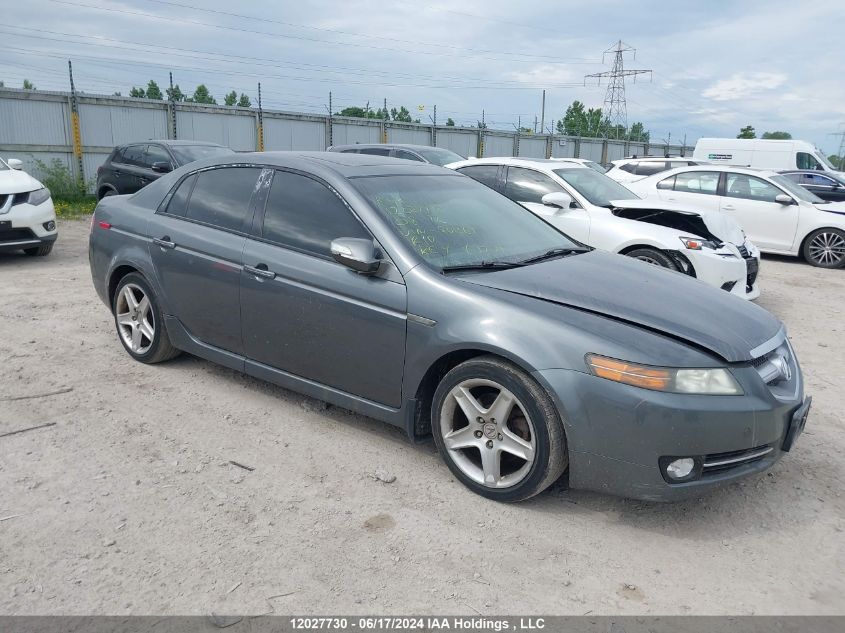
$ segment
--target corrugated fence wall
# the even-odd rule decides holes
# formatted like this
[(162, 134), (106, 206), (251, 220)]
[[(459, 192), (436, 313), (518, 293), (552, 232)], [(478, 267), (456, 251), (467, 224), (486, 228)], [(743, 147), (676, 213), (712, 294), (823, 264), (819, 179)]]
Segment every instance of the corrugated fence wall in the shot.
[[(691, 155), (693, 148), (555, 135), (525, 135), (512, 131), (427, 125), (264, 110), (263, 116), (264, 150), (322, 150), (330, 145), (385, 142), (430, 145), (446, 148), (464, 156), (581, 157), (604, 163), (633, 154), (670, 154)], [(82, 148), (82, 168), (85, 181), (93, 184), (98, 169), (115, 145), (145, 140), (173, 138), (214, 142), (239, 151), (255, 151), (258, 147), (258, 109), (158, 101), (112, 96), (77, 95)], [(75, 175), (80, 170), (74, 156), (71, 122), (71, 98), (69, 93), (34, 91), (0, 88), (0, 157), (23, 159), (27, 171), (38, 177), (37, 159), (47, 163), (59, 158)]]

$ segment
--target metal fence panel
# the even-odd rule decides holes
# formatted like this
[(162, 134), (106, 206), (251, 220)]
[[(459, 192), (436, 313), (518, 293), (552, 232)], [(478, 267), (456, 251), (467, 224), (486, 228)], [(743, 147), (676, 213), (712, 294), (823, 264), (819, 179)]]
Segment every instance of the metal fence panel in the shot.
[(2, 152), (3, 158), (16, 158), (21, 160), (24, 165), (23, 169), (28, 173), (37, 179), (42, 179), (45, 175), (41, 169), (37, 166), (36, 161), (40, 161), (49, 166), (53, 160), (57, 159), (72, 173), (74, 169), (73, 162), (73, 155), (68, 152), (58, 152), (30, 151), (24, 152), (19, 151), (15, 152)]
[(439, 128), (436, 135), (436, 145), (441, 148), (448, 149), (462, 156), (469, 157), (475, 157), (478, 151), (478, 133), (471, 131), (445, 130)]
[(212, 142), (227, 146), (237, 151), (256, 151), (256, 120), (252, 113), (237, 113), (207, 112), (177, 109), (176, 113), (178, 138), (182, 139)]
[(508, 157), (513, 156), (514, 144), (514, 139), (512, 135), (506, 135), (494, 134), (487, 132), (484, 136), (484, 157)]
[(422, 145), (431, 145), (431, 132), (430, 128), (422, 128), (394, 127), (390, 125), (386, 125), (387, 142), (392, 143), (400, 143)]
[(348, 122), (341, 122), (333, 121), (332, 130), (332, 145), (340, 145), (362, 143), (366, 144), (371, 143), (377, 143), (381, 142), (381, 129), (380, 124), (359, 124)]
[(297, 150), (320, 151), (325, 150), (326, 130), (325, 122), (319, 121), (301, 120), (295, 119), (271, 118), (264, 116), (264, 131), (265, 149), (269, 151), (276, 150)]
[(166, 106), (152, 108), (79, 103), (80, 126), (85, 145), (89, 146), (110, 147), (126, 143), (146, 140), (167, 138), (167, 113)]
[(580, 139), (580, 146), (579, 157), (601, 163), (602, 161), (602, 157), (603, 141), (600, 139)]
[(537, 138), (531, 137), (520, 137), (519, 142), (519, 156), (523, 157), (538, 158), (546, 158), (546, 138), (544, 137)]
[(86, 179), (86, 184), (93, 193), (95, 185), (96, 187), (97, 170), (105, 161), (109, 155), (108, 153), (94, 153), (85, 152), (83, 155), (83, 163)]
[(629, 145), (629, 155), (634, 155), (641, 156), (647, 154), (646, 145), (643, 143), (638, 143), (631, 142)]
[(608, 141), (607, 146), (607, 162), (624, 158), (626, 155), (626, 142)]
[(554, 137), (552, 141), (552, 157), (559, 158), (570, 158), (575, 157), (576, 141), (574, 138), (564, 137)]
[(68, 145), (71, 141), (68, 127), (69, 113), (67, 101), (39, 100), (35, 98), (1, 98), (0, 103), (0, 144), (53, 145)]

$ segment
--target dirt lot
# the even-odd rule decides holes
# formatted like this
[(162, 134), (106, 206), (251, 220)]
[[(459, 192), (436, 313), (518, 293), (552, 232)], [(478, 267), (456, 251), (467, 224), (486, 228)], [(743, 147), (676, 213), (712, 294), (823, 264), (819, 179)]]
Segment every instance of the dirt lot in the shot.
[[(0, 255), (0, 434), (49, 422), (56, 425), (0, 438), (0, 614), (406, 613), (561, 614), (845, 614), (845, 496), (845, 430), (840, 413), (843, 401), (839, 363), (845, 356), (845, 271), (819, 271), (795, 260), (768, 258), (763, 262), (761, 305), (786, 321), (816, 404), (807, 431), (794, 451), (767, 474), (696, 501), (663, 506), (565, 490), (559, 485), (530, 502), (503, 506), (473, 495), (452, 478), (430, 443), (412, 445), (396, 430), (189, 356), (157, 367), (133, 363), (118, 343), (109, 314), (92, 289), (87, 260), (87, 221), (63, 222), (58, 246), (46, 260)], [(377, 469), (396, 476), (389, 485), (371, 476)], [(255, 468), (250, 472), (231, 464), (230, 460)]]

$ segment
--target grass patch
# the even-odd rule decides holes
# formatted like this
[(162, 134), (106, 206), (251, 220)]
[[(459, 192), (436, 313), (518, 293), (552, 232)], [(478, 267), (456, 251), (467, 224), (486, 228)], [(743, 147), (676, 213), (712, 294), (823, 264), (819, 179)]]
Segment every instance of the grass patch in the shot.
[(77, 219), (92, 214), (96, 206), (97, 202), (96, 198), (92, 196), (90, 197), (68, 199), (68, 198), (53, 197), (53, 201), (57, 217), (63, 219)]

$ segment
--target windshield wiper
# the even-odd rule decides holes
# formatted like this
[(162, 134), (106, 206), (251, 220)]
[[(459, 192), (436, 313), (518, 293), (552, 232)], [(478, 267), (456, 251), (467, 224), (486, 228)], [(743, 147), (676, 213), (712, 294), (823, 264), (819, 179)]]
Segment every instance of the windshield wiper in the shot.
[(525, 262), (512, 262), (492, 260), (466, 264), (442, 267), (442, 272), (470, 271), (475, 270), (501, 270), (518, 267), (525, 265)]
[(585, 252), (585, 249), (571, 247), (567, 248), (557, 248), (549, 250), (542, 254), (526, 259), (520, 261), (521, 265), (529, 264), (566, 256), (577, 253)]

